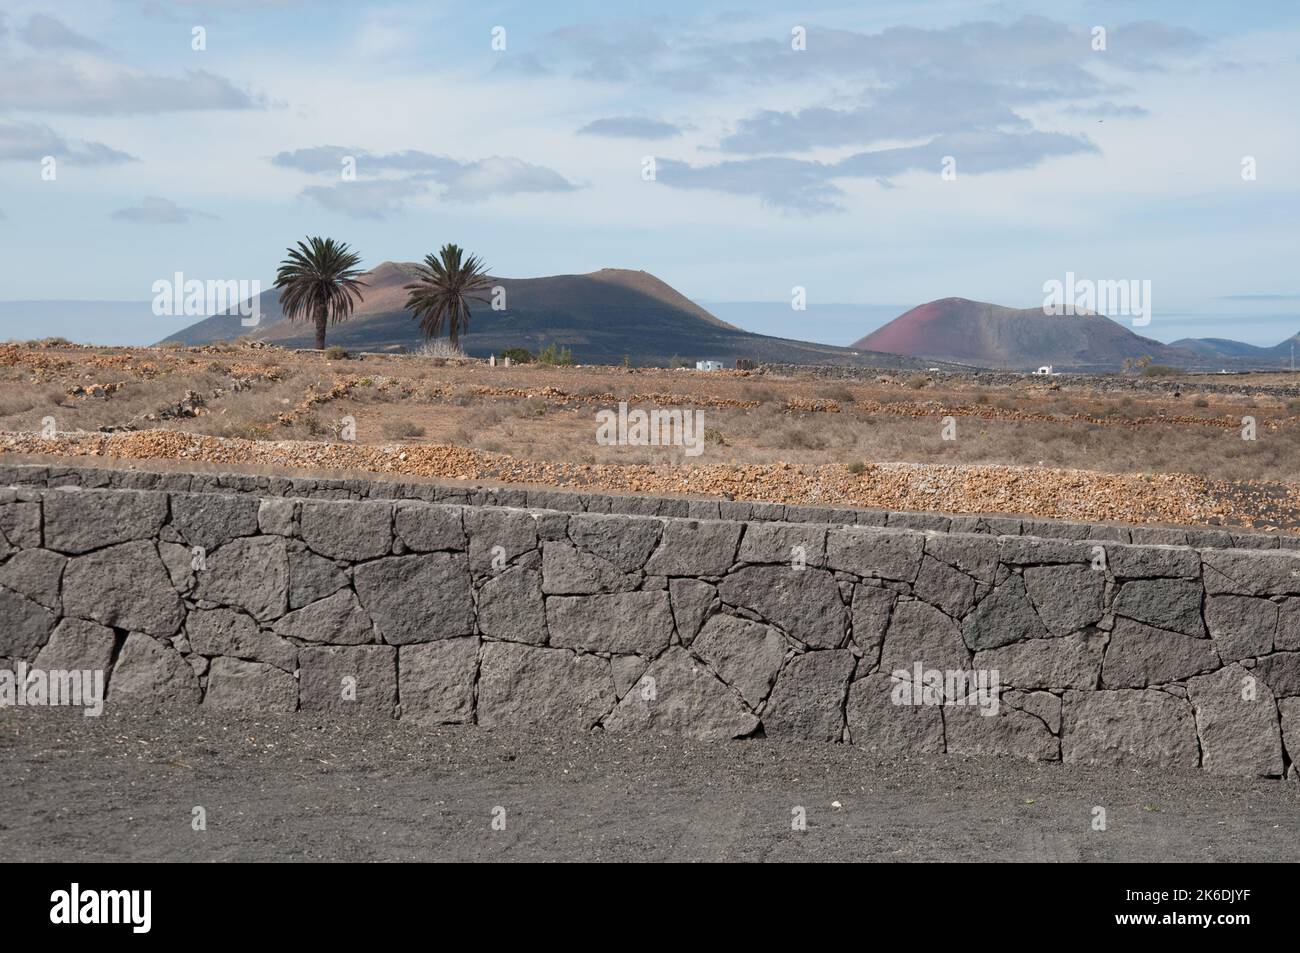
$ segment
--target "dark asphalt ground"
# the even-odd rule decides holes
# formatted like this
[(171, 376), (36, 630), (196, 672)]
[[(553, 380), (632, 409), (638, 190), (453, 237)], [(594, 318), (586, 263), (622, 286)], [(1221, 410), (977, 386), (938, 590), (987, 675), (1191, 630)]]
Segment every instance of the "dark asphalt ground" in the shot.
[[(295, 715), (249, 720), (207, 714), (110, 714), (91, 719), (69, 710), (5, 709), (0, 718), (0, 861), (511, 861), (597, 860), (602, 861), (1300, 861), (1300, 783), (1216, 779), (1205, 774), (1072, 767), (1004, 759), (973, 761), (940, 757), (894, 760), (869, 756), (851, 746), (756, 739), (707, 745), (664, 736), (553, 737), (471, 727), (422, 728), (403, 722)], [(1106, 809), (1107, 831), (1091, 830), (1094, 807)], [(795, 807), (806, 809), (807, 830), (790, 829)], [(206, 810), (207, 831), (191, 829), (195, 806)], [(504, 808), (505, 830), (493, 830), (494, 808)]]

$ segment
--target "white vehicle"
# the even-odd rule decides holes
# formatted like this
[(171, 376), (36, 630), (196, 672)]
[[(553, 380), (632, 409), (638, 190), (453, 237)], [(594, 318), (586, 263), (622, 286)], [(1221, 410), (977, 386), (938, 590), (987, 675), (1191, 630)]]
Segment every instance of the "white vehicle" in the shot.
[(1053, 374), (1053, 365), (1044, 365), (1033, 372), (1035, 376), (1048, 376)]

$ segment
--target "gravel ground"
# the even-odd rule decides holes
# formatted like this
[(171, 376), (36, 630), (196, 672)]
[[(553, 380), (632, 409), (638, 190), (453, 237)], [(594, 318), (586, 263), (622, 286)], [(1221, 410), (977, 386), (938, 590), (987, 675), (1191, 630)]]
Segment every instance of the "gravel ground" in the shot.
[[(588, 735), (562, 738), (470, 727), (421, 728), (399, 722), (327, 719), (303, 714), (251, 721), (208, 715), (107, 714), (91, 719), (70, 711), (7, 709), (0, 718), (0, 857), (13, 861), (269, 861), (292, 860), (409, 861), (557, 860), (1168, 861), (1300, 861), (1300, 784), (1215, 778), (1205, 774), (1086, 768), (1003, 759), (968, 761), (956, 758), (879, 759), (846, 745), (779, 742), (768, 738), (706, 745), (665, 736)], [(790, 830), (795, 807), (806, 809), (807, 831)], [(1106, 808), (1106, 831), (1090, 830), (1097, 806)], [(207, 831), (192, 830), (194, 807), (206, 811)], [(495, 808), (504, 808), (505, 830), (492, 829)]]
[(52, 437), (0, 431), (0, 457), (19, 462), (46, 456), (121, 465), (124, 460), (178, 461), (302, 470), (347, 470), (378, 474), (537, 485), (595, 491), (701, 495), (742, 500), (967, 514), (1011, 513), (1088, 522), (1116, 521), (1134, 524), (1225, 525), (1275, 529), (1300, 526), (1300, 484), (1211, 480), (1188, 474), (1118, 474), (1046, 467), (899, 463), (870, 464), (857, 473), (838, 463), (815, 466), (787, 464), (669, 466), (551, 463), (461, 447), (428, 444), (379, 446), (317, 441), (264, 441), (196, 435), (177, 431), (149, 430), (115, 434), (71, 433)]

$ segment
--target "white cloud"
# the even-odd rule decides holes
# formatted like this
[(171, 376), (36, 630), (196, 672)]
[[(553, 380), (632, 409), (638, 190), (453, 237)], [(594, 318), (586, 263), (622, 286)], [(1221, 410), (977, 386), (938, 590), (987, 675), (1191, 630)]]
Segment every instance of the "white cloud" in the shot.
[(178, 75), (157, 75), (92, 56), (81, 56), (74, 59), (0, 58), (0, 109), (88, 114), (134, 114), (192, 110), (254, 109), (264, 107), (264, 102), (226, 79), (204, 70), (188, 70)]
[[(275, 165), (313, 174), (341, 175), (345, 160), (354, 160), (358, 180), (330, 186), (310, 186), (303, 193), (325, 206), (355, 217), (384, 218), (400, 209), (401, 201), (428, 192), (430, 183), (441, 188), (441, 197), (447, 201), (472, 202), (499, 195), (574, 191), (577, 187), (554, 170), (512, 157), (496, 156), (466, 161), (414, 150), (376, 155), (363, 149), (338, 146), (317, 146), (279, 153), (270, 160)], [(396, 177), (375, 177), (396, 172)]]
[(38, 160), (49, 155), (89, 165), (113, 164), (138, 161), (132, 156), (98, 142), (70, 143), (48, 126), (40, 123), (14, 122), (0, 122), (0, 160)]
[(56, 18), (43, 14), (36, 14), (30, 18), (20, 34), (26, 44), (37, 49), (70, 49), (90, 51), (103, 49), (100, 43), (73, 30)]
[(680, 136), (683, 129), (672, 123), (640, 116), (616, 116), (593, 120), (578, 130), (577, 134), (594, 135), (618, 138), (658, 139)]
[(157, 225), (162, 224), (184, 224), (196, 219), (213, 219), (217, 217), (195, 209), (183, 207), (168, 199), (157, 197), (146, 197), (137, 205), (116, 210), (109, 216), (114, 220), (137, 224)]

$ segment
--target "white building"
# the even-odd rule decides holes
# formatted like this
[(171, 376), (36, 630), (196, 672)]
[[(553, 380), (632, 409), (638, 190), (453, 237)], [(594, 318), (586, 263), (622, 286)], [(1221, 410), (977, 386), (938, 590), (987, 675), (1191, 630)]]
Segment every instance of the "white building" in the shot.
[(722, 362), (710, 360), (705, 360), (696, 362), (696, 369), (700, 371), (715, 371), (722, 370), (724, 366)]

